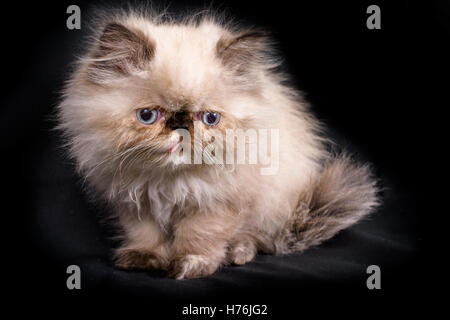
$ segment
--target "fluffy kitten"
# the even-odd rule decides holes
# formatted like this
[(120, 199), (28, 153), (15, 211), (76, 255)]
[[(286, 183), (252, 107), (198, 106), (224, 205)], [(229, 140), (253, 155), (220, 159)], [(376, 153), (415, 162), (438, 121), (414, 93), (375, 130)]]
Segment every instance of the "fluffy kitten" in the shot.
[[(346, 156), (330, 156), (320, 135), (320, 127), (296, 91), (284, 85), (285, 76), (278, 71), (267, 34), (259, 30), (233, 27), (208, 14), (188, 19), (172, 19), (164, 15), (128, 13), (106, 15), (100, 19), (89, 50), (79, 62), (65, 90), (64, 97), (58, 108), (59, 126), (65, 133), (71, 155), (76, 161), (79, 172), (113, 207), (115, 217), (123, 232), (122, 246), (116, 251), (116, 266), (125, 269), (164, 269), (177, 279), (208, 276), (225, 264), (244, 264), (252, 260), (259, 251), (281, 254), (302, 250), (318, 244), (367, 215), (377, 204), (375, 183), (367, 167), (355, 164)], [(278, 142), (268, 155), (278, 160), (278, 166), (272, 174), (263, 174), (261, 169), (268, 166), (258, 158), (256, 164), (187, 164), (180, 160), (186, 147), (192, 146), (194, 154), (203, 154), (203, 147), (214, 140), (211, 133), (218, 130), (225, 137), (227, 130), (277, 129)], [(180, 144), (180, 127), (193, 135), (197, 129), (205, 141)], [(235, 150), (232, 139), (214, 152)], [(250, 140), (248, 136), (243, 142), (250, 148)]]

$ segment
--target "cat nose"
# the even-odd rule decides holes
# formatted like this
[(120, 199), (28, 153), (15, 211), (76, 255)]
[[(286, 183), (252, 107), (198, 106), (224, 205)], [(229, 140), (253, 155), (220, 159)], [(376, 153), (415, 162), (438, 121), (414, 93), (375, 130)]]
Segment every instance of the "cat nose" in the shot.
[(174, 130), (179, 129), (183, 129), (188, 130), (189, 126), (187, 125), (172, 125), (174, 126), (170, 126), (170, 129)]
[(186, 131), (189, 127), (189, 124), (191, 120), (188, 113), (184, 111), (180, 111), (182, 112), (177, 112), (173, 114), (171, 118), (167, 121), (166, 125), (171, 129), (173, 130), (180, 129), (186, 129)]

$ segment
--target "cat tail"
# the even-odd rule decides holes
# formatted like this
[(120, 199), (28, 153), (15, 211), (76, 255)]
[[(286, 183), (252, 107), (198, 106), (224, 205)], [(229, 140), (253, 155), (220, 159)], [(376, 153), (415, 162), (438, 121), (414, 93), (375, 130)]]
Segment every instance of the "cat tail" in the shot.
[(324, 166), (321, 173), (312, 181), (312, 186), (302, 193), (287, 230), (289, 235), (285, 234), (284, 240), (283, 251), (291, 252), (304, 250), (311, 246), (317, 245), (330, 238), (340, 231), (354, 224), (374, 210), (379, 203), (377, 195), (378, 191), (376, 182), (371, 173), (370, 168), (366, 165), (359, 165), (352, 161), (349, 157), (344, 155), (330, 159)]

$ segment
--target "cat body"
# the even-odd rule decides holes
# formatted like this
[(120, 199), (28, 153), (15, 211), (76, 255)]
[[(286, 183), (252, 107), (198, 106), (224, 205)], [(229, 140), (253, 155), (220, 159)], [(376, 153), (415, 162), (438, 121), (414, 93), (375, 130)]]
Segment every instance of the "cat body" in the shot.
[[(300, 94), (284, 84), (285, 76), (277, 70), (278, 62), (273, 56), (270, 40), (264, 31), (233, 27), (208, 14), (189, 19), (172, 20), (162, 15), (127, 12), (105, 15), (99, 20), (87, 53), (80, 59), (76, 69), (67, 85), (63, 99), (58, 108), (59, 126), (65, 133), (70, 154), (76, 161), (79, 172), (100, 196), (111, 203), (115, 219), (122, 231), (122, 245), (116, 250), (116, 266), (126, 269), (164, 269), (177, 279), (208, 276), (225, 264), (243, 264), (253, 260), (258, 251), (280, 254), (303, 250), (312, 245), (318, 244), (367, 215), (377, 204), (375, 183), (367, 167), (356, 164), (348, 157), (329, 155), (318, 123), (310, 113)], [(257, 155), (255, 163), (208, 163), (212, 155), (204, 152), (208, 143), (221, 140), (214, 153), (237, 151), (239, 137), (217, 139), (217, 131), (224, 137), (236, 130), (275, 133), (266, 141), (273, 147), (266, 153), (276, 164), (275, 170), (263, 173), (267, 166)], [(189, 146), (193, 149), (187, 158), (204, 158), (198, 163), (186, 163), (181, 155)], [(192, 136), (198, 132), (203, 141), (184, 141), (180, 129)], [(249, 157), (251, 137), (247, 136), (242, 139), (246, 148), (244, 154)]]

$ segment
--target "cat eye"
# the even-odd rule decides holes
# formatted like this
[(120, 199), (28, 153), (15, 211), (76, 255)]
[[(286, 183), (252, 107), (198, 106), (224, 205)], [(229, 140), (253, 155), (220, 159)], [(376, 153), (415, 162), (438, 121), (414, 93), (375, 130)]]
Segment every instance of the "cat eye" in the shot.
[(141, 108), (143, 109), (138, 109), (136, 113), (137, 115), (138, 120), (142, 123), (146, 125), (150, 125), (155, 123), (158, 120), (160, 113), (157, 109)]
[(219, 123), (220, 119), (220, 114), (216, 112), (202, 112), (201, 115), (201, 119), (203, 122), (205, 124), (209, 126), (213, 126)]

